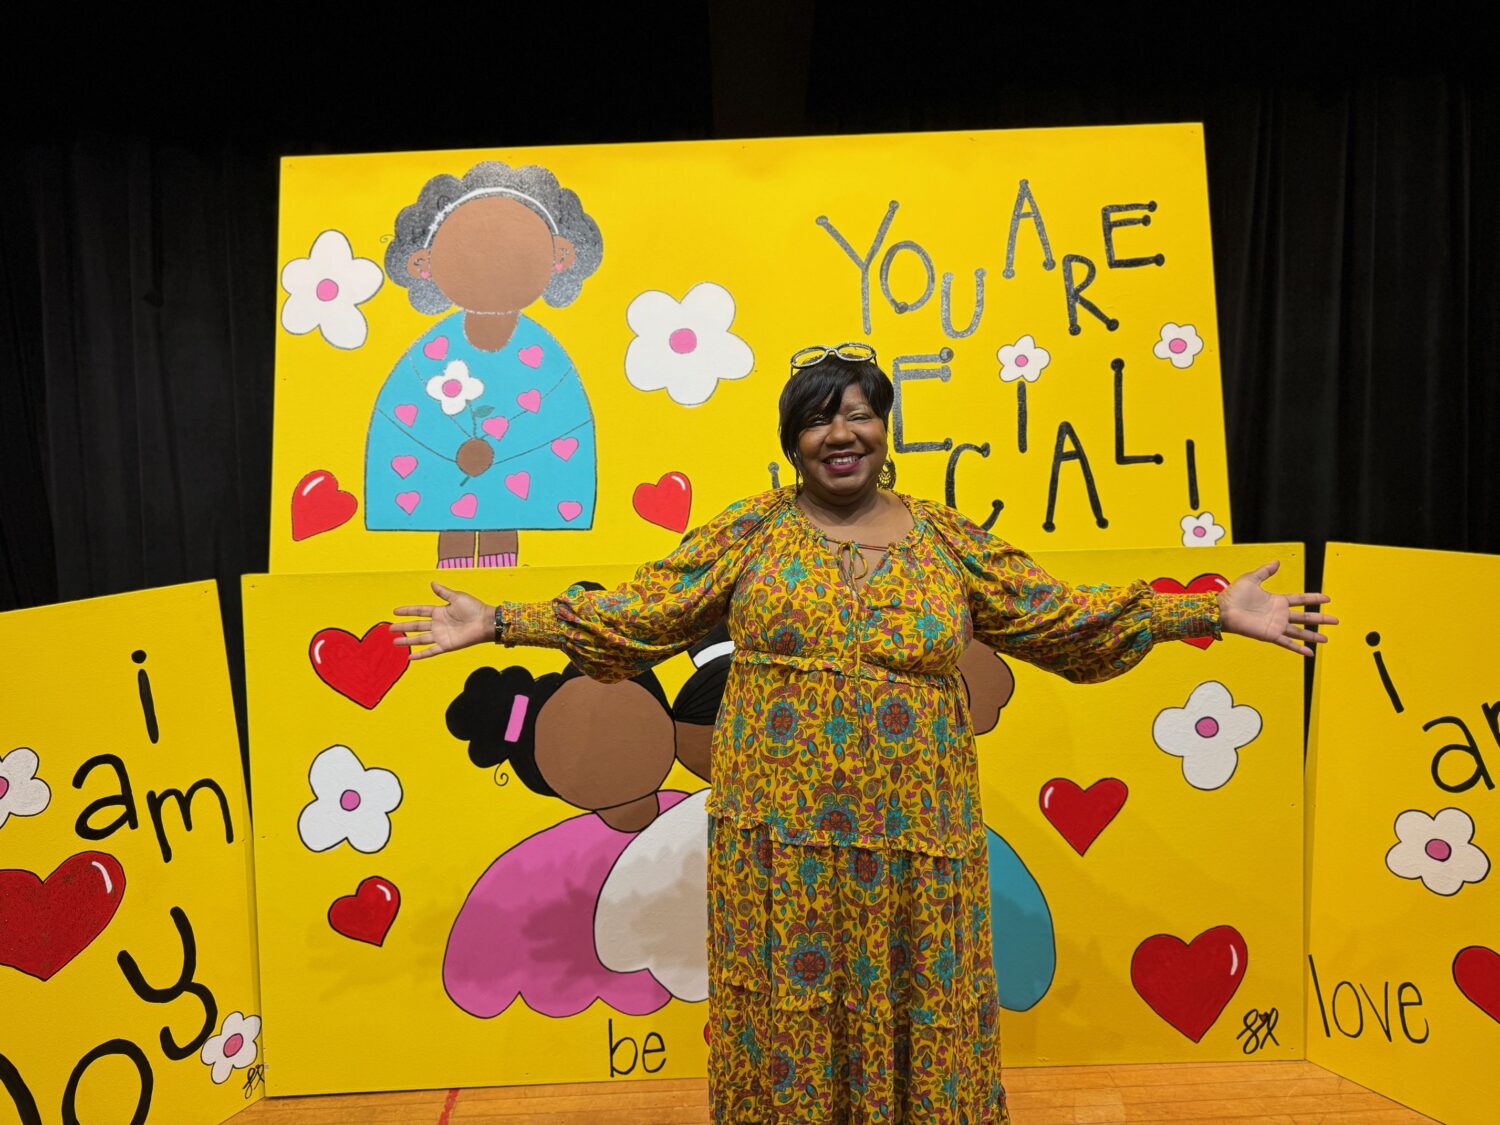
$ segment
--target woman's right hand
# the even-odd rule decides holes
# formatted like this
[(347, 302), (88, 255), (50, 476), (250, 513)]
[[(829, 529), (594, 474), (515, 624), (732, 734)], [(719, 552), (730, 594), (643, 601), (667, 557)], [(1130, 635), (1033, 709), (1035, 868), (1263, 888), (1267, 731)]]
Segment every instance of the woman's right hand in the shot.
[(464, 592), (451, 590), (434, 581), (431, 590), (447, 604), (403, 606), (394, 611), (398, 617), (408, 617), (416, 620), (398, 621), (390, 626), (391, 632), (401, 634), (394, 643), (402, 647), (428, 646), (409, 654), (410, 660), (417, 660), (481, 643), (492, 642), (495, 636), (494, 621), (495, 608)]

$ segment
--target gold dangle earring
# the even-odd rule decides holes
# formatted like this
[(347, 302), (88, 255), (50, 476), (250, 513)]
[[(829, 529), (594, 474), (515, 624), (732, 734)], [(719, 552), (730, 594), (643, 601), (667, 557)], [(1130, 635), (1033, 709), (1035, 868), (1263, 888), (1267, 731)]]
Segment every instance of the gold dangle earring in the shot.
[(893, 460), (888, 458), (882, 467), (877, 478), (878, 487), (888, 490), (894, 489), (897, 477), (896, 467)]

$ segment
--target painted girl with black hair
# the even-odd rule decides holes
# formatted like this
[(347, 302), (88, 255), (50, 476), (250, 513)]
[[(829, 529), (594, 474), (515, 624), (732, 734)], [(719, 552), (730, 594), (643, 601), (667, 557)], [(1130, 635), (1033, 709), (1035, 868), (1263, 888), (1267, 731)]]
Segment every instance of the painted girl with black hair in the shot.
[[(468, 743), (469, 760), (485, 770), (510, 770), (532, 793), (556, 797), (588, 812), (539, 831), (501, 854), (477, 880), (452, 927), (444, 960), (444, 988), (460, 1009), (486, 1019), (502, 1013), (519, 996), (541, 1014), (560, 1018), (581, 1012), (598, 998), (622, 1014), (643, 1015), (657, 1010), (673, 997), (704, 999), (682, 994), (681, 972), (663, 982), (643, 967), (616, 971), (596, 946), (596, 917), (603, 887), (623, 854), (643, 831), (680, 803), (693, 801), (702, 836), (707, 834), (702, 795), (660, 789), (682, 744), (684, 764), (692, 770), (698, 742), (706, 751), (709, 725), (716, 714), (729, 656), (727, 651), (710, 653), (684, 686), (674, 709), (651, 671), (613, 685), (603, 685), (569, 669), (534, 677), (525, 667), (481, 668), (472, 673), (445, 713), (449, 733)], [(701, 905), (706, 874), (693, 879), (691, 863), (683, 876)], [(681, 933), (662, 934), (674, 947), (681, 944)], [(667, 834), (675, 842), (683, 833), (675, 828)]]

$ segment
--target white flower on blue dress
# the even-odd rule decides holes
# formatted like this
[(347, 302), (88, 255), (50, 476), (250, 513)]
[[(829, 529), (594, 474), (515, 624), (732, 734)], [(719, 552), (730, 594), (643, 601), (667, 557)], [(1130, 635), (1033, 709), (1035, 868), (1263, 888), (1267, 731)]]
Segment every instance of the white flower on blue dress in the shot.
[(442, 411), (450, 416), (462, 413), (470, 403), (482, 395), (485, 389), (483, 381), (470, 375), (468, 364), (462, 360), (453, 360), (448, 363), (442, 372), (431, 377), (426, 383), (426, 393), (440, 404)]
[(347, 350), (360, 348), (367, 339), (368, 325), (358, 306), (371, 299), (383, 284), (384, 275), (379, 265), (372, 260), (355, 257), (347, 237), (337, 230), (328, 230), (317, 236), (307, 257), (290, 260), (282, 269), (281, 284), (288, 294), (281, 311), (281, 324), (289, 334), (304, 335), (318, 329), (328, 344)]
[(734, 299), (726, 289), (710, 281), (695, 285), (680, 301), (661, 291), (642, 292), (630, 303), (625, 317), (635, 336), (626, 351), (625, 368), (629, 383), (641, 391), (667, 390), (670, 398), (681, 406), (698, 406), (710, 399), (719, 381), (739, 379), (749, 374), (754, 364), (753, 352), (743, 339), (729, 331), (736, 312)]

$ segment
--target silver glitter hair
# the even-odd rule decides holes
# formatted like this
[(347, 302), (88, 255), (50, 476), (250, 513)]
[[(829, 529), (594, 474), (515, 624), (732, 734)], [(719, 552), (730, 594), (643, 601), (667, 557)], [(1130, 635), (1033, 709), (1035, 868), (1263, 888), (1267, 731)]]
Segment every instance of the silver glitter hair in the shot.
[(516, 199), (536, 212), (550, 228), (573, 245), (576, 257), (572, 266), (555, 274), (541, 297), (552, 307), (568, 306), (579, 296), (584, 280), (595, 272), (602, 261), (603, 243), (597, 224), (583, 209), (576, 193), (561, 186), (551, 171), (536, 165), (514, 168), (492, 160), (475, 165), (461, 179), (445, 173), (432, 178), (423, 187), (415, 203), (405, 206), (396, 217), (394, 239), (386, 246), (385, 269), (392, 282), (407, 289), (410, 302), (421, 313), (436, 315), (452, 308), (452, 302), (431, 279), (410, 277), (406, 267), (412, 253), (427, 247), (440, 224), (464, 197), (500, 194)]

